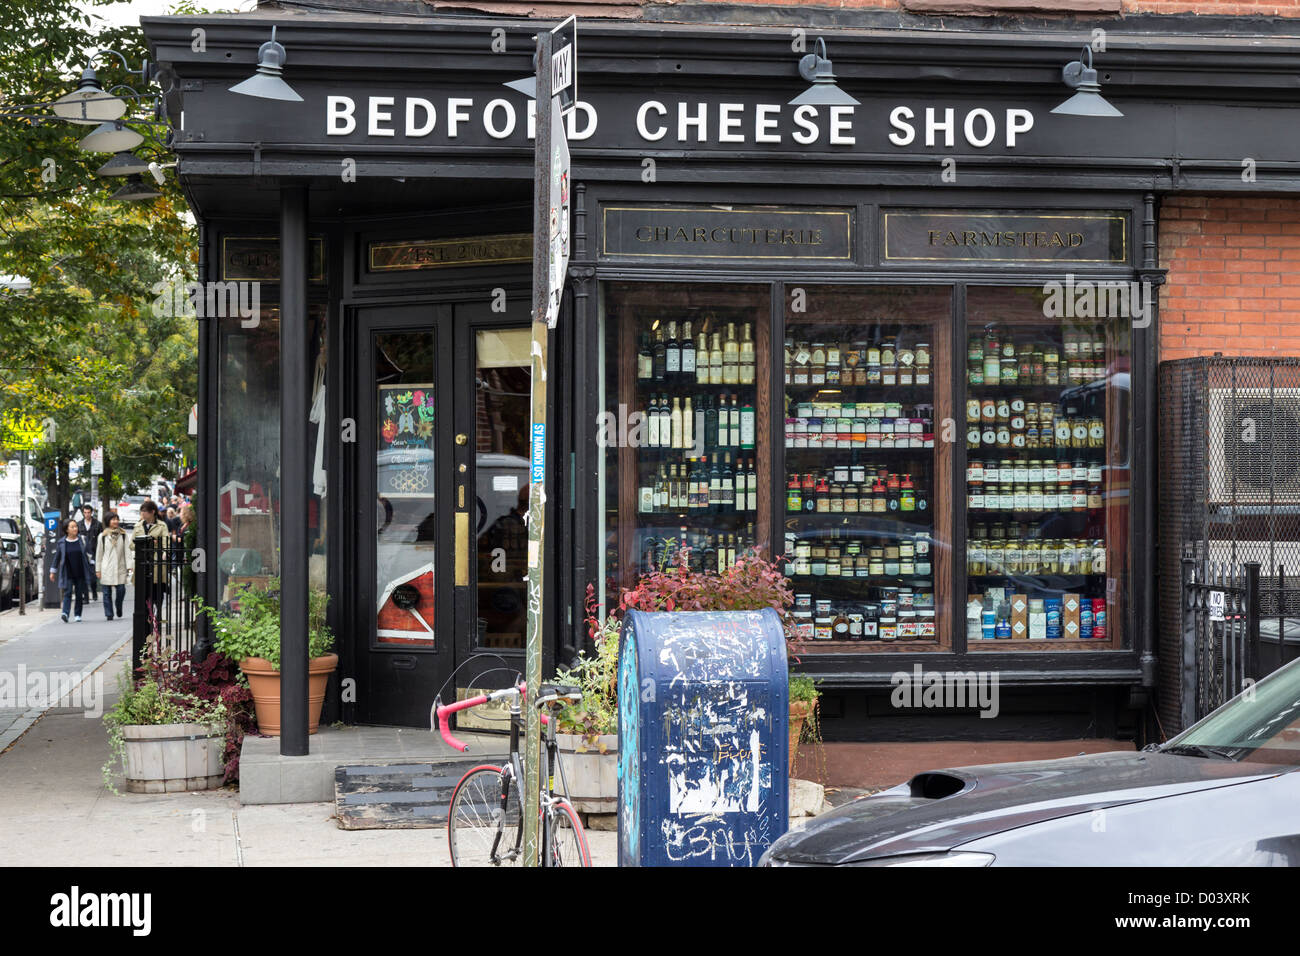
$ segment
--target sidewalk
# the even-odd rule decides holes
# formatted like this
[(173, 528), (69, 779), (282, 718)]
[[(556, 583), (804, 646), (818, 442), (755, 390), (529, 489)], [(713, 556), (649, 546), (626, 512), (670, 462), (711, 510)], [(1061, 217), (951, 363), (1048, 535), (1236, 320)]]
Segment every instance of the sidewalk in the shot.
[[(26, 615), (19, 615), (16, 608), (0, 614), (0, 754), (12, 744), (38, 720), (46, 708), (24, 698), (31, 692), (35, 680), (40, 687), (52, 675), (61, 675), (77, 684), (97, 670), (130, 637), (132, 605), (129, 595), (123, 609), (126, 617), (109, 622), (104, 618), (102, 602), (90, 602), (83, 609), (83, 620), (63, 622), (57, 609), (40, 610), (36, 601), (29, 605)], [(87, 684), (85, 689), (102, 697), (99, 686)], [(113, 681), (105, 680), (103, 690), (115, 688)], [(11, 697), (16, 690), (19, 700)]]
[[(445, 866), (450, 865), (446, 829), (346, 831), (336, 827), (333, 803), (241, 806), (235, 789), (165, 795), (113, 794), (105, 788), (101, 769), (108, 755), (107, 735), (101, 720), (88, 718), (81, 708), (59, 707), (47, 711), (0, 759), (0, 857), (7, 865), (70, 866)], [(129, 667), (129, 640), (102, 665), (107, 709), (116, 700), (116, 676)], [(616, 833), (588, 833), (594, 865), (615, 866), (617, 856)]]

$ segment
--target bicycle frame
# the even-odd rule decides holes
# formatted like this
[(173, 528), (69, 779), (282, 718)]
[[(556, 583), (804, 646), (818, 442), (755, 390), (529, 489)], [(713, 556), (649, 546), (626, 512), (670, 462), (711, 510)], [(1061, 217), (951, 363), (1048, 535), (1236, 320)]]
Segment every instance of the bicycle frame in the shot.
[[(435, 699), (433, 715), (440, 725), (442, 736), (452, 746), (464, 752), (469, 748), (450, 734), (446, 727), (446, 717), (456, 710), (465, 709), (508, 694), (511, 698), (509, 755), (502, 767), (501, 815), (491, 851), (492, 858), (498, 858), (503, 822), (506, 816), (511, 780), (519, 787), (521, 803), (524, 777), (523, 757), (520, 748), (521, 736), (525, 729), (523, 710), (525, 691), (522, 683), (511, 689), (477, 697), (445, 708)], [(567, 781), (556, 738), (556, 721), (544, 714), (540, 716), (543, 726), (540, 807), (542, 829), (540, 846), (541, 866), (548, 867), (553, 865), (548, 849), (552, 842), (553, 815), (550, 811), (555, 802), (555, 770), (559, 772), (562, 796), (568, 800)], [(516, 839), (516, 845), (510, 852), (515, 860), (522, 852), (522, 825)]]

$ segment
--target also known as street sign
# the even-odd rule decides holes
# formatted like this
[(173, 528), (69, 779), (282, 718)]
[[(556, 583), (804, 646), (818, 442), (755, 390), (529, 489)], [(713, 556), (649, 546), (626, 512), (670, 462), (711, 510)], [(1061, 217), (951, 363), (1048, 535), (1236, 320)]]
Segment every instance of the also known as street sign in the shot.
[(92, 476), (100, 476), (104, 475), (103, 447), (101, 446), (92, 449), (90, 455)]
[(576, 57), (577, 37), (577, 29), (576, 16), (571, 16), (551, 31), (552, 35), (551, 77), (552, 95), (558, 97), (560, 111), (567, 117), (575, 107), (577, 99)]

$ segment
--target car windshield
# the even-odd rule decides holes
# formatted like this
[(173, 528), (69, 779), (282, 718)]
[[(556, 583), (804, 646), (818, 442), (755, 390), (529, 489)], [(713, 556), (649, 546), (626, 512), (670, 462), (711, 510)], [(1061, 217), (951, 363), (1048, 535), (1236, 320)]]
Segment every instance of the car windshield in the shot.
[(1199, 756), (1294, 766), (1300, 766), (1300, 661), (1296, 661), (1270, 675), (1227, 704), (1162, 747), (1162, 751)]

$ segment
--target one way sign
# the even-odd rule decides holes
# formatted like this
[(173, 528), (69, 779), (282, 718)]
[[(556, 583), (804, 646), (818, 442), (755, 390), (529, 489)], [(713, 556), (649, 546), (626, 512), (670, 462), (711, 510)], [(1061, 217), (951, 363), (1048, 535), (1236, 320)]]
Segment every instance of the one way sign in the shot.
[(576, 104), (577, 96), (576, 57), (577, 37), (577, 27), (576, 16), (571, 16), (552, 30), (551, 83), (552, 95), (558, 97), (562, 114), (567, 117)]

